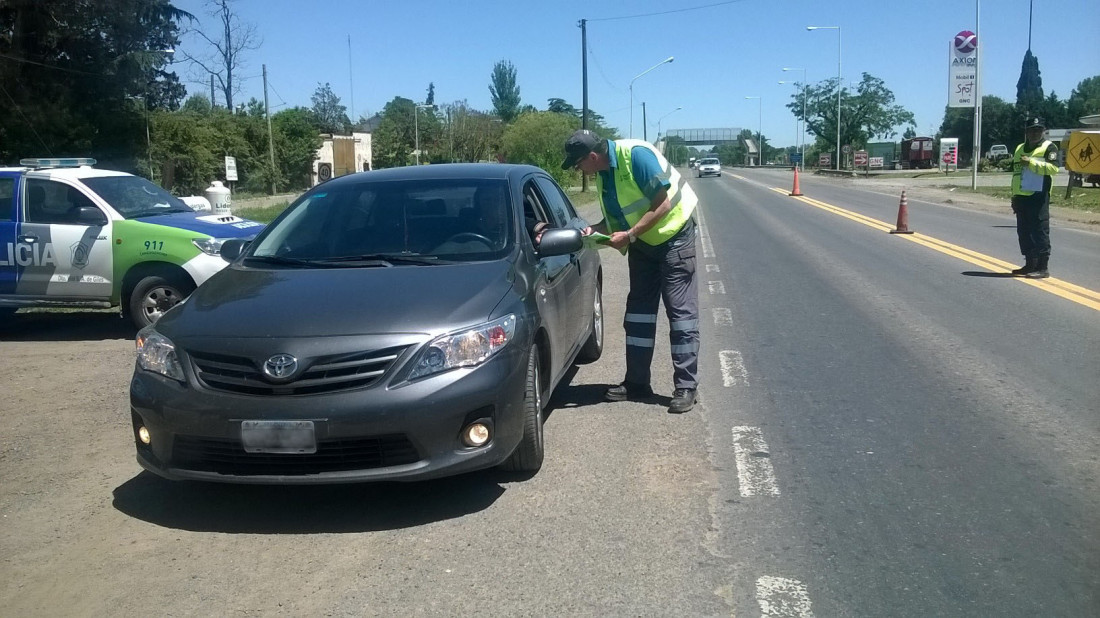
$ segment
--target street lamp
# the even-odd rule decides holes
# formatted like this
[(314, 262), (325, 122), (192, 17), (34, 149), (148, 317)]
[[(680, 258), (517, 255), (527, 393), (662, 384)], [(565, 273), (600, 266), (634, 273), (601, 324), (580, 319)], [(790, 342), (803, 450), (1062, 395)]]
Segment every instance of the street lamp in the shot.
[(435, 104), (415, 104), (414, 115), (414, 128), (416, 152), (416, 162), (417, 166), (421, 165), (420, 160), (419, 136), (418, 125), (419, 109), (435, 109)]
[(757, 165), (763, 165), (763, 153), (762, 130), (762, 96), (746, 96), (745, 99), (754, 99), (758, 100), (758, 154)]
[(837, 86), (838, 90), (837, 99), (837, 136), (836, 169), (840, 170), (841, 130), (841, 103), (842, 75), (841, 71), (842, 41), (842, 32), (840, 26), (806, 26), (807, 30), (828, 29), (836, 29), (838, 32), (838, 81)]
[(657, 140), (660, 141), (661, 137), (661, 124), (663, 119), (676, 112), (683, 109), (682, 106), (680, 106), (660, 117), (658, 121), (658, 133)]
[(673, 62), (674, 58), (675, 57), (671, 56), (639, 74), (632, 79), (629, 86), (630, 94), (630, 137), (633, 138), (632, 126), (633, 112), (633, 84), (637, 79), (664, 64)]
[[(785, 67), (781, 70), (785, 72), (792, 71), (802, 71), (803, 75), (802, 86), (802, 130), (799, 136), (801, 143), (802, 162), (799, 167), (804, 170), (805, 160), (806, 106), (806, 91), (807, 81), (805, 68), (797, 68)], [(796, 129), (797, 131), (797, 122)]]

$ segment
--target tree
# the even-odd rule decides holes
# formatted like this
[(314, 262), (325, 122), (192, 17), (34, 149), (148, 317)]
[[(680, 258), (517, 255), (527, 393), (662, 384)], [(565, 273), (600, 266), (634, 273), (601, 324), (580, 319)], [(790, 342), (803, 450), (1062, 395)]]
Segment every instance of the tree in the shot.
[(510, 61), (502, 60), (494, 65), (489, 88), (493, 105), (497, 115), (507, 123), (512, 121), (520, 114), (520, 89), (516, 82), (516, 70)]
[[(913, 114), (894, 102), (895, 97), (882, 80), (864, 72), (854, 93), (846, 88), (842, 88), (840, 97), (841, 119), (841, 144), (861, 147), (874, 138), (889, 139), (896, 135), (896, 128), (902, 125), (915, 125), (915, 118)], [(832, 151), (836, 151), (837, 119), (837, 96), (838, 80), (834, 78), (805, 88), (805, 117), (803, 113), (802, 91), (791, 95), (792, 101), (786, 105), (796, 117), (805, 121), (808, 131), (815, 136)]]
[(380, 123), (372, 136), (372, 169), (378, 169), (408, 165), (414, 146), (414, 122), (415, 104), (412, 100), (397, 96), (384, 106)]
[(322, 140), (313, 123), (313, 115), (311, 110), (301, 107), (296, 107), (273, 114), (271, 119), (279, 179), (278, 186), (293, 190), (308, 188), (311, 183), (312, 163), (317, 157), (317, 150), (322, 146)]
[(324, 84), (319, 84), (311, 98), (314, 121), (320, 132), (336, 134), (346, 132), (351, 123), (347, 113), (347, 108), (340, 103), (340, 99), (333, 91), (328, 82)]
[(435, 91), (434, 86), (434, 82), (430, 82), (428, 88), (427, 95), (424, 102), (425, 105), (434, 105)]
[(242, 90), (236, 75), (245, 67), (245, 52), (257, 50), (261, 43), (254, 25), (241, 22), (231, 6), (235, 0), (208, 0), (209, 14), (218, 20), (219, 25), (218, 34), (208, 34), (200, 29), (192, 29), (195, 33), (209, 44), (213, 51), (207, 55), (197, 56), (184, 52), (183, 56), (188, 61), (207, 79), (212, 75), (224, 97), (226, 108), (232, 110), (234, 95)]
[(12, 161), (27, 155), (91, 155), (104, 167), (135, 171), (146, 161), (145, 125), (148, 110), (177, 108), (184, 92), (175, 74), (165, 70), (172, 55), (167, 52), (179, 43), (179, 23), (193, 16), (177, 9), (167, 0), (108, 0), (76, 2), (69, 0), (21, 0), (0, 4), (0, 119), (0, 160)]
[[(615, 129), (606, 126), (604, 118), (599, 114), (590, 109), (588, 110), (589, 124), (589, 129), (602, 136), (612, 139), (619, 139), (619, 135)], [(570, 104), (563, 99), (559, 98), (548, 98), (548, 104), (547, 111), (568, 115), (580, 120), (582, 119), (582, 110)]]
[(1100, 114), (1100, 75), (1083, 79), (1071, 93), (1067, 102), (1067, 111), (1072, 121), (1072, 126), (1078, 126), (1080, 117), (1091, 115)]
[(504, 130), (503, 145), (505, 159), (510, 163), (520, 163), (534, 165), (542, 168), (564, 187), (575, 186), (579, 181), (579, 174), (573, 170), (562, 170), (563, 145), (570, 134), (580, 127), (578, 121), (565, 115), (551, 112), (535, 112), (522, 115)]
[(914, 126), (908, 126), (905, 130), (902, 136), (902, 140), (907, 140), (913, 138), (917, 136), (916, 131)]
[(442, 161), (475, 162), (491, 159), (495, 153), (499, 151), (503, 129), (502, 120), (488, 113), (473, 109), (463, 100), (443, 107), (447, 125), (442, 129), (441, 142), (438, 146)]
[[(1014, 106), (996, 96), (988, 95), (982, 97), (981, 143), (985, 149), (994, 144), (1006, 144), (1012, 147), (1023, 141), (1022, 117)], [(939, 132), (940, 137), (957, 137), (959, 141), (960, 162), (969, 163), (973, 149), (973, 109), (947, 107)]]
[(1044, 98), (1042, 86), (1042, 81), (1037, 59), (1029, 48), (1025, 53), (1022, 64), (1020, 76), (1017, 85), (1017, 92), (1016, 105), (1023, 115), (1028, 116), (1035, 114), (1038, 110)]

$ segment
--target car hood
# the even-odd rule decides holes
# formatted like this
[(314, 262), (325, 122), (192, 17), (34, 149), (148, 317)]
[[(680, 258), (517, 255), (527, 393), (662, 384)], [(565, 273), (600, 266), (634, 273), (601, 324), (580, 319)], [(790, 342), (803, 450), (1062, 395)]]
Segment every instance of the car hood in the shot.
[(162, 317), (156, 329), (168, 336), (277, 338), (410, 333), (436, 334), (483, 322), (513, 286), (514, 270), (510, 262), (500, 261), (450, 265), (320, 269), (260, 269), (235, 265), (225, 268), (193, 292), (189, 299)]
[(259, 233), (265, 227), (262, 223), (238, 217), (234, 215), (222, 215), (204, 214), (192, 212), (173, 212), (160, 215), (140, 217), (133, 220), (183, 229), (207, 235), (216, 238), (250, 238)]

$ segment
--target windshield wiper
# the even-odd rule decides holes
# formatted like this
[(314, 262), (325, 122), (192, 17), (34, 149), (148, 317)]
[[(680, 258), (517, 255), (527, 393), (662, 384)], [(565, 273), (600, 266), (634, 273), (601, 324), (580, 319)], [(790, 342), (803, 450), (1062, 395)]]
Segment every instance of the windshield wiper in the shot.
[(184, 212), (193, 212), (177, 209), (173, 209), (169, 210), (145, 211), (135, 214), (127, 215), (127, 219), (133, 219), (151, 217)]
[(271, 255), (252, 255), (246, 257), (244, 261), (251, 261), (253, 260), (267, 263), (287, 265), (303, 266), (315, 268), (325, 266), (324, 262), (319, 260), (311, 260)]
[(324, 262), (343, 263), (368, 262), (383, 262), (391, 265), (395, 263), (400, 264), (412, 264), (431, 265), (448, 264), (453, 262), (446, 260), (442, 260), (435, 256), (428, 256), (416, 254), (379, 253), (375, 254), (367, 254), (352, 256), (343, 256), (328, 258)]

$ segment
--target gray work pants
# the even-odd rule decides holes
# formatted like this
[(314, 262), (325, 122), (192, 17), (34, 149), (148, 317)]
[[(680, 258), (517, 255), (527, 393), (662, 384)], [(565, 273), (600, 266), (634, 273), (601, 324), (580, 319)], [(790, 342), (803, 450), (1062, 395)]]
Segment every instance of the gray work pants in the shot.
[(698, 384), (699, 325), (698, 288), (696, 278), (696, 233), (694, 223), (689, 221), (676, 236), (656, 247), (637, 241), (630, 246), (628, 257), (630, 285), (624, 321), (626, 336), (626, 383), (650, 385), (651, 366), (655, 342), (658, 304), (663, 301), (670, 326), (671, 353), (674, 372), (674, 388), (696, 389)]

